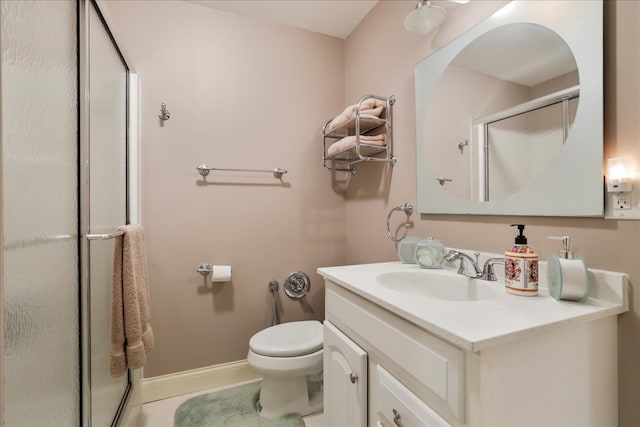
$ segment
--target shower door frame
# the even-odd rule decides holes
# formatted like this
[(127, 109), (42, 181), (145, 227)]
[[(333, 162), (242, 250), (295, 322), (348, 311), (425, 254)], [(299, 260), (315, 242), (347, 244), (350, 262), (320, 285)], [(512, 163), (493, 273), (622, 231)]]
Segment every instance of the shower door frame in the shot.
[(568, 137), (569, 129), (574, 123), (570, 121), (569, 102), (580, 97), (580, 85), (575, 85), (541, 97), (527, 101), (509, 108), (472, 121), (471, 130), (471, 169), (472, 173), (470, 182), (471, 194), (471, 200), (485, 202), (492, 201), (490, 194), (490, 183), (489, 126), (494, 123), (562, 103), (562, 127), (563, 135), (562, 144), (565, 144)]
[[(79, 199), (79, 235), (81, 236), (79, 248), (80, 288), (80, 332), (81, 336), (80, 361), (81, 380), (80, 385), (81, 411), (80, 418), (82, 427), (92, 427), (91, 340), (91, 292), (90, 245), (85, 236), (90, 233), (90, 92), (90, 31), (89, 27), (91, 8), (94, 8), (126, 71), (126, 127), (125, 138), (126, 192), (125, 196), (126, 210), (126, 224), (130, 219), (129, 186), (129, 177), (130, 93), (130, 80), (132, 71), (115, 40), (100, 8), (96, 0), (78, 0), (78, 73), (79, 83), (78, 87), (79, 145), (78, 191)], [(133, 380), (131, 370), (127, 370), (127, 385), (111, 424), (112, 427), (120, 425), (133, 393)]]

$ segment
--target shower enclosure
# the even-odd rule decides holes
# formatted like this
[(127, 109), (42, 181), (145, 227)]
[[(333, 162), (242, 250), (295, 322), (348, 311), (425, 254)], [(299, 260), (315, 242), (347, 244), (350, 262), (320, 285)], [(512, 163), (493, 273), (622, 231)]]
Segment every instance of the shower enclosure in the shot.
[(472, 199), (485, 202), (505, 199), (511, 194), (527, 187), (544, 173), (556, 158), (567, 138), (576, 115), (579, 97), (579, 86), (576, 85), (512, 107), (508, 109), (473, 121), (471, 140), (471, 189)]
[(1, 115), (2, 265), (2, 364), (2, 420), (5, 426), (110, 426), (118, 424), (131, 392), (130, 375), (115, 379), (109, 376), (111, 280), (113, 242), (107, 235), (129, 220), (127, 146), (129, 123), (129, 70), (96, 4), (88, 0), (37, 1), (0, 1)]

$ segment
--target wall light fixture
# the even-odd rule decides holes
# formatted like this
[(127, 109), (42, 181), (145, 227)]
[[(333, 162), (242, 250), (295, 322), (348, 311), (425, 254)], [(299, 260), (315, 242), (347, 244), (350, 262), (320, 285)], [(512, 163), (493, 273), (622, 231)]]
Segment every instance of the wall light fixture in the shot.
[(430, 1), (419, 0), (414, 10), (407, 14), (404, 21), (405, 27), (408, 31), (426, 35), (439, 27), (443, 23), (446, 16), (446, 11), (441, 7), (432, 5)]
[[(439, 6), (432, 5), (430, 0), (419, 0), (414, 10), (407, 14), (404, 21), (405, 27), (408, 31), (426, 35), (435, 30), (444, 22), (447, 13), (445, 9)], [(464, 4), (468, 3), (471, 0), (444, 0), (450, 2)]]

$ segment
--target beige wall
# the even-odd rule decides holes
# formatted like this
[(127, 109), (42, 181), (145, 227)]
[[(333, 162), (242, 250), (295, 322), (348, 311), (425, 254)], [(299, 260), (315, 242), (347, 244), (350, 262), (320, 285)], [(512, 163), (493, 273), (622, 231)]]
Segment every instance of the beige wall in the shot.
[[(330, 177), (321, 167), (320, 126), (344, 106), (344, 57), (342, 40), (223, 12), (181, 1), (110, 1), (106, 3), (113, 32), (140, 76), (142, 129), (142, 222), (146, 230), (152, 298), (152, 323), (157, 341), (145, 368), (145, 377), (149, 377), (245, 359), (251, 335), (269, 325), (272, 301), (266, 284), (275, 277), (280, 283), (281, 321), (324, 318), (323, 284), (315, 269), (344, 262), (344, 199), (332, 191)], [(286, 276), (297, 269), (311, 275), (311, 294), (301, 302), (286, 298), (281, 284)], [(233, 265), (232, 283), (205, 287), (196, 269), (201, 262)], [(282, 184), (270, 174), (211, 173), (205, 183), (194, 167), (202, 163), (221, 168), (288, 169)], [(163, 101), (173, 116), (162, 125), (156, 115)]]
[[(390, 208), (406, 202), (415, 202), (416, 182), (415, 147), (414, 64), (434, 48), (438, 48), (497, 6), (500, 2), (472, 2), (450, 14), (442, 29), (432, 40), (405, 32), (402, 26), (403, 17), (414, 7), (414, 1), (381, 1), (345, 42), (346, 100), (354, 100), (364, 93), (395, 94), (398, 100), (394, 108), (394, 142), (398, 162), (392, 172), (382, 170), (381, 165), (363, 165), (350, 181), (346, 211), (347, 238), (346, 245), (346, 263), (384, 261), (396, 258), (395, 249), (385, 232), (385, 217)], [(539, 251), (543, 260), (558, 249), (558, 244), (546, 238), (551, 235), (570, 235), (576, 252), (584, 256), (590, 267), (627, 272), (634, 289), (640, 282), (640, 223), (599, 219), (444, 215), (414, 215), (415, 227), (411, 234), (419, 236), (434, 236), (448, 246), (496, 252), (502, 252), (511, 244), (514, 233), (509, 224), (516, 222), (526, 222), (530, 245)], [(640, 103), (640, 50), (637, 43), (639, 39), (640, 2), (607, 2), (605, 8), (606, 23), (605, 40), (605, 155), (638, 155)], [(621, 425), (640, 425), (640, 369), (636, 366), (640, 356), (640, 294), (633, 289), (631, 296), (631, 311), (620, 318), (619, 331)], [(382, 181), (379, 176), (389, 177)]]
[[(107, 2), (114, 32), (142, 79), (143, 222), (148, 234), (153, 318), (157, 342), (145, 372), (148, 377), (245, 358), (249, 336), (266, 325), (271, 302), (266, 287), (269, 278), (283, 279), (290, 270), (303, 269), (312, 275), (313, 286), (308, 309), (282, 295), (283, 320), (323, 317), (322, 285), (314, 269), (325, 265), (396, 260), (395, 248), (386, 235), (385, 218), (389, 209), (405, 202), (415, 202), (416, 182), (415, 152), (414, 63), (500, 7), (505, 1), (472, 2), (463, 7), (448, 4), (449, 18), (435, 38), (406, 33), (402, 25), (404, 15), (416, 5), (411, 1), (381, 1), (345, 41), (207, 9), (186, 2), (154, 1)], [(513, 231), (508, 225), (516, 221), (527, 223), (530, 244), (545, 258), (559, 247), (546, 236), (571, 234), (574, 247), (592, 267), (627, 272), (634, 287), (640, 280), (640, 223), (597, 219), (413, 214), (415, 236), (433, 235), (449, 246), (500, 252), (512, 243)], [(397, 95), (394, 113), (395, 168), (374, 164), (359, 165), (357, 174), (349, 178), (346, 203), (332, 188), (341, 188), (320, 166), (320, 124), (366, 94)], [(639, 2), (607, 2), (605, 155), (638, 155), (640, 100)], [(631, 311), (619, 321), (621, 417), (622, 426), (640, 423), (640, 370), (635, 366), (640, 354), (640, 297), (633, 291)], [(193, 168), (204, 161), (219, 167), (286, 167), (285, 186), (274, 185), (272, 179), (213, 173), (205, 186)], [(234, 265), (234, 283), (206, 290), (194, 270), (201, 261)], [(173, 117), (161, 127), (156, 117), (161, 102), (166, 102)]]

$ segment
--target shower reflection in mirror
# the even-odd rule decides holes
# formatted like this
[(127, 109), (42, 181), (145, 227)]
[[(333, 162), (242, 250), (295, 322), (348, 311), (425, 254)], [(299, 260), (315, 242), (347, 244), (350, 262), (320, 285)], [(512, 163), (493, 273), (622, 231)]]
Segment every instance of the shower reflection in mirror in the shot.
[(568, 135), (576, 113), (579, 95), (579, 86), (575, 86), (516, 106), (506, 110), (473, 121), (471, 158), (472, 168), (471, 180), (472, 200), (480, 201), (499, 200), (529, 185), (538, 177), (542, 175), (557, 156)]

